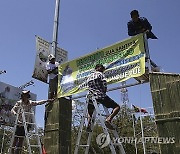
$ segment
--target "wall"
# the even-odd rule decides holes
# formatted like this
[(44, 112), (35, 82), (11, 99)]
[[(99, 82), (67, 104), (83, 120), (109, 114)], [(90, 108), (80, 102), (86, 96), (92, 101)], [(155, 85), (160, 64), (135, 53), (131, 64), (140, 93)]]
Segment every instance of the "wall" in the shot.
[(179, 134), (180, 128), (180, 74), (160, 73), (151, 73), (150, 76), (150, 83), (152, 96), (155, 115), (158, 132), (158, 136), (161, 137), (175, 137), (175, 143), (160, 144), (160, 149), (162, 154), (170, 154), (168, 153), (175, 154), (179, 154), (180, 150), (180, 132)]
[(47, 154), (71, 154), (71, 131), (72, 113), (72, 109), (71, 100), (64, 98), (60, 98), (51, 104), (47, 105), (46, 105), (45, 124), (45, 132), (44, 143)]

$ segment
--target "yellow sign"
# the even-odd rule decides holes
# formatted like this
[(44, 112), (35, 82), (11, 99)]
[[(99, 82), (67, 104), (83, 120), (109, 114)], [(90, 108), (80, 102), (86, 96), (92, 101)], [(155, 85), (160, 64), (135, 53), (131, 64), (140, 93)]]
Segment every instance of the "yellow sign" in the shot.
[(86, 81), (89, 75), (93, 72), (96, 65), (97, 64), (102, 64), (104, 65), (106, 69), (104, 73), (108, 84), (110, 84), (124, 81), (130, 78), (140, 76), (145, 73), (145, 55), (144, 38), (142, 33), (138, 35), (130, 38), (121, 42), (116, 43), (112, 45), (96, 51), (90, 54), (71, 61), (67, 62), (63, 64), (59, 67), (59, 78), (58, 93), (58, 97), (63, 97), (68, 96), (82, 92), (86, 90), (87, 90), (87, 85)]

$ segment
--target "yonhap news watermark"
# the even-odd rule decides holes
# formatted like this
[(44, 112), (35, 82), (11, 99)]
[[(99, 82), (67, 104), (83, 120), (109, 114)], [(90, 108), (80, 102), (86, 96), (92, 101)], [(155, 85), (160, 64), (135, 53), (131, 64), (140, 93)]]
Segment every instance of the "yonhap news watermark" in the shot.
[(116, 144), (121, 143), (135, 143), (140, 144), (145, 143), (160, 144), (164, 144), (173, 143), (171, 144), (175, 143), (175, 137), (142, 137), (138, 138), (134, 137), (120, 137), (118, 138), (113, 138), (113, 142), (114, 144), (118, 143)]
[(171, 144), (175, 143), (175, 137), (139, 137), (141, 138), (133, 137), (119, 137), (117, 138), (113, 137), (111, 141), (109, 134), (107, 135), (104, 133), (102, 133), (97, 136), (96, 141), (100, 148), (103, 148), (107, 146), (112, 142), (113, 145), (125, 144), (129, 143), (130, 144), (136, 144), (134, 143), (139, 144), (145, 143), (158, 144)]

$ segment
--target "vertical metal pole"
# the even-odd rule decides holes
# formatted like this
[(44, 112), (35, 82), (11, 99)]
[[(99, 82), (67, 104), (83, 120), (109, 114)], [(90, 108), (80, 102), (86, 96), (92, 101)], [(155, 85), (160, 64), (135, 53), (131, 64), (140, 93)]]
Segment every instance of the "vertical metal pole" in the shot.
[[(136, 154), (138, 154), (137, 144), (136, 137), (135, 123), (134, 115), (135, 117), (134, 113), (132, 113), (132, 117), (133, 125), (133, 131), (134, 129), (133, 133), (134, 132), (135, 146)], [(133, 110), (132, 104), (131, 107)]]
[(146, 56), (149, 70), (149, 72), (152, 72), (151, 65), (150, 52), (149, 53), (148, 41), (146, 33), (144, 33), (144, 42), (145, 50), (146, 54), (145, 52)]
[(54, 20), (53, 35), (52, 48), (51, 55), (52, 53), (55, 57), (56, 55), (56, 51), (58, 36), (58, 32), (59, 18), (59, 12), (60, 4), (60, 0), (56, 0), (55, 11)]
[[(56, 52), (57, 44), (58, 36), (58, 32), (59, 18), (59, 12), (60, 4), (60, 0), (56, 0), (55, 9), (54, 21), (53, 32), (52, 48), (50, 51), (50, 54), (53, 54), (56, 58)], [(50, 84), (49, 86), (48, 93), (50, 93)], [(50, 96), (50, 94), (48, 94), (48, 99)]]
[[(144, 132), (142, 118), (142, 113), (140, 109), (140, 118), (141, 126), (142, 140), (143, 148), (144, 154), (146, 154), (145, 141), (144, 136)], [(140, 106), (141, 104), (141, 94), (142, 88), (141, 90), (142, 81), (141, 79), (140, 90)]]
[(145, 144), (144, 133), (143, 125), (142, 120), (142, 115), (141, 117), (142, 113), (141, 111), (140, 113), (140, 117), (141, 125), (142, 137), (142, 141), (144, 154), (146, 154)]

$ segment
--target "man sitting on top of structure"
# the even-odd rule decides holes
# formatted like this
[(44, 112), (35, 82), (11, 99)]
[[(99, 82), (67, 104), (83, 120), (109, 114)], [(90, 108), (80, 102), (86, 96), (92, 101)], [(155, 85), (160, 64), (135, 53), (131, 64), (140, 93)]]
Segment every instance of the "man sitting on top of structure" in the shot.
[(139, 12), (137, 10), (133, 10), (132, 12), (131, 10), (130, 16), (131, 14), (131, 19), (133, 19), (129, 21), (127, 25), (128, 29), (128, 35), (130, 36), (134, 36), (138, 34), (146, 32), (145, 33), (147, 34), (147, 38), (156, 39), (158, 38), (151, 32), (152, 28), (151, 24), (148, 21), (145, 17), (139, 17)]
[[(108, 96), (106, 95), (107, 89), (107, 83), (104, 76), (103, 72), (105, 71), (105, 67), (103, 65), (99, 64), (98, 63), (95, 67), (95, 71), (91, 73), (87, 80), (88, 88), (88, 96), (92, 96), (96, 99), (98, 103), (100, 103), (107, 108), (112, 108), (113, 110), (111, 114), (107, 117), (105, 121), (105, 125), (110, 129), (114, 129), (111, 123), (111, 122), (115, 115), (117, 115), (120, 109), (120, 106), (113, 100)], [(88, 124), (87, 131), (91, 131), (91, 122), (93, 113), (95, 108), (91, 99), (89, 99), (88, 110)]]

